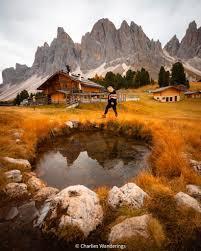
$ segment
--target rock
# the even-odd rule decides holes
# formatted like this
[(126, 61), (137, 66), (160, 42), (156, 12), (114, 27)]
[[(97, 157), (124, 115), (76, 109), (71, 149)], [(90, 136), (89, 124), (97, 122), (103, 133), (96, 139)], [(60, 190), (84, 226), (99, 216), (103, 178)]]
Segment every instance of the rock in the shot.
[(196, 185), (192, 185), (190, 184), (186, 186), (187, 193), (191, 196), (199, 198), (201, 198), (201, 187)]
[(36, 173), (32, 172), (24, 172), (23, 174), (26, 179), (28, 180), (29, 178), (36, 177)]
[(177, 204), (181, 206), (185, 206), (193, 209), (196, 210), (196, 211), (201, 213), (201, 207), (198, 201), (192, 197), (185, 193), (181, 192), (180, 192), (176, 194), (175, 197)]
[(119, 188), (115, 186), (109, 191), (108, 196), (108, 201), (109, 205), (115, 208), (121, 206), (127, 205), (131, 206), (135, 208), (140, 208), (143, 206), (144, 200), (147, 196), (148, 198), (148, 194), (145, 192), (139, 187), (134, 183), (128, 183), (123, 186)]
[(201, 55), (199, 54), (201, 42), (201, 28), (197, 28), (197, 25), (195, 21), (194, 21), (190, 23), (188, 28), (186, 31), (186, 33), (181, 42), (180, 47), (177, 54), (178, 57), (184, 59), (188, 59), (196, 57), (200, 57)]
[(1, 207), (0, 210), (0, 222), (3, 221), (8, 221), (14, 219), (19, 213), (16, 207), (4, 206), (5, 207)]
[(15, 129), (11, 130), (12, 133), (14, 138), (16, 139), (20, 139), (22, 136), (24, 132), (24, 130), (22, 129)]
[(28, 189), (32, 192), (36, 192), (41, 189), (45, 187), (45, 185), (43, 181), (38, 178), (34, 176), (32, 176), (29, 180), (28, 178), (27, 185)]
[(66, 124), (65, 125), (72, 129), (73, 127), (73, 122), (72, 121), (68, 121), (64, 123)]
[(65, 188), (56, 195), (47, 200), (46, 201), (40, 213), (36, 226), (41, 226), (44, 232), (53, 232), (56, 236), (61, 237), (68, 238), (68, 236), (61, 236), (61, 230), (68, 226), (77, 227), (83, 232), (85, 238), (92, 231), (101, 223), (103, 218), (103, 213), (101, 205), (100, 207), (99, 199), (95, 192), (94, 192), (82, 185), (76, 185)]
[(8, 157), (4, 157), (3, 159), (8, 162), (12, 164), (21, 165), (25, 167), (26, 168), (31, 169), (31, 166), (29, 161), (25, 159), (16, 159)]
[(22, 181), (22, 175), (20, 170), (11, 170), (6, 172), (5, 171), (5, 175), (9, 182), (12, 182), (17, 183)]
[(161, 57), (162, 53), (162, 48), (160, 42), (151, 40), (146, 36), (141, 27), (133, 22), (130, 23), (130, 25), (125, 21), (123, 21), (119, 29), (116, 29), (115, 25), (107, 18), (103, 18), (96, 22), (92, 28), (91, 32), (88, 32), (82, 37), (81, 44), (80, 69), (84, 72), (103, 65), (103, 70), (109, 67), (120, 68), (114, 73), (118, 73), (122, 74), (124, 71), (122, 64), (129, 65), (129, 66), (133, 65), (137, 68), (143, 67), (145, 65), (149, 65), (149, 69), (152, 69), (152, 74), (154, 70), (154, 66), (159, 69), (161, 64), (165, 60)]
[(189, 160), (190, 164), (195, 171), (201, 174), (201, 161), (198, 161), (191, 159)]
[(72, 129), (73, 128), (78, 128), (78, 126), (79, 122), (77, 121), (67, 121), (66, 120), (65, 125)]
[(141, 236), (147, 239), (148, 239), (150, 235), (148, 229), (148, 224), (151, 217), (150, 215), (141, 215), (143, 216), (139, 216), (125, 219), (125, 220), (118, 224), (112, 227), (112, 228), (109, 235), (109, 242), (112, 243), (118, 240), (122, 240), (121, 239), (133, 237), (137, 235)]
[[(24, 85), (23, 80), (29, 78), (30, 85), (26, 85), (27, 89), (31, 91), (38, 86), (36, 84), (33, 88), (34, 76), (47, 77), (59, 70), (66, 70), (65, 64), (71, 65), (71, 70), (79, 73), (86, 74), (86, 77), (93, 77), (96, 73), (103, 76), (109, 71), (122, 74), (130, 68), (135, 71), (143, 67), (149, 71), (152, 78), (156, 78), (161, 65), (170, 67), (170, 63), (162, 49), (160, 41), (150, 40), (143, 31), (142, 27), (132, 22), (129, 24), (124, 20), (118, 29), (112, 22), (106, 18), (97, 21), (94, 25), (91, 31), (82, 36), (81, 44), (75, 43), (62, 27), (58, 27), (57, 32), (57, 37), (53, 39), (50, 45), (46, 42), (41, 46), (38, 47), (35, 53), (35, 58), (31, 69), (25, 65), (16, 64), (16, 67), (7, 68), (2, 71), (3, 87), (0, 87), (2, 92), (6, 92), (3, 97), (10, 99), (12, 94), (6, 95), (10, 84), (22, 83), (19, 88), (22, 90)], [(187, 30), (185, 35), (180, 44), (175, 35), (165, 47), (170, 54), (193, 63), (194, 67), (201, 69), (200, 63), (201, 53), (201, 28), (197, 28), (196, 22), (192, 22)]]
[(8, 212), (8, 213), (5, 218), (7, 220), (11, 220), (15, 218), (19, 213), (18, 209), (16, 208), (18, 207), (12, 207)]
[(47, 73), (51, 74), (59, 70), (66, 70), (66, 64), (70, 65), (72, 70), (75, 70), (78, 64), (79, 58), (78, 52), (76, 48), (75, 44), (71, 38), (64, 30), (62, 27), (58, 27), (57, 32), (57, 37), (51, 42), (50, 46), (46, 43), (42, 46), (37, 48), (37, 50), (35, 54), (35, 59), (32, 67), (32, 71), (35, 73)]
[(165, 45), (164, 49), (172, 56), (176, 56), (180, 46), (180, 43), (176, 35), (174, 35), (170, 41)]
[(38, 218), (39, 213), (35, 206), (35, 202), (34, 201), (30, 201), (32, 202), (29, 202), (23, 205), (18, 208), (20, 215), (20, 221), (25, 223), (29, 223), (33, 221), (37, 216)]
[(24, 80), (25, 80), (28, 75), (29, 74), (27, 74), (30, 68), (28, 66), (24, 65), (23, 65), (16, 63), (16, 67), (15, 68), (13, 67), (7, 68), (2, 71), (3, 84), (15, 84), (20, 82)]
[(7, 184), (4, 190), (6, 195), (9, 199), (20, 199), (28, 196), (28, 194), (27, 185), (23, 183), (11, 183)]
[(33, 199), (38, 202), (42, 202), (49, 198), (50, 197), (55, 195), (60, 191), (56, 188), (50, 187), (45, 187), (41, 189), (35, 194), (35, 195)]

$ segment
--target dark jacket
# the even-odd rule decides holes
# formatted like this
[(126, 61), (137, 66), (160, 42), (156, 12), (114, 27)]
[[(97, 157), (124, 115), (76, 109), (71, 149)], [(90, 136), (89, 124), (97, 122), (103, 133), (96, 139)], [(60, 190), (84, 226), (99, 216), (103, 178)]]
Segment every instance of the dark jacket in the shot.
[(117, 103), (117, 95), (115, 90), (109, 94), (108, 97), (108, 104), (111, 105), (116, 105)]

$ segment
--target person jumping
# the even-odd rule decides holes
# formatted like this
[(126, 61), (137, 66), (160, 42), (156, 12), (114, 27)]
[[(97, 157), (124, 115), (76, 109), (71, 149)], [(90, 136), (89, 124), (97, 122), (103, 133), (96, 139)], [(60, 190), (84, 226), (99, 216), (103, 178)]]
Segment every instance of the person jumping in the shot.
[(118, 116), (116, 108), (117, 104), (117, 96), (116, 92), (112, 86), (109, 86), (107, 89), (109, 93), (108, 97), (108, 101), (107, 105), (105, 109), (104, 115), (101, 117), (106, 118), (106, 114), (107, 114), (109, 109), (112, 108), (114, 112), (116, 117)]

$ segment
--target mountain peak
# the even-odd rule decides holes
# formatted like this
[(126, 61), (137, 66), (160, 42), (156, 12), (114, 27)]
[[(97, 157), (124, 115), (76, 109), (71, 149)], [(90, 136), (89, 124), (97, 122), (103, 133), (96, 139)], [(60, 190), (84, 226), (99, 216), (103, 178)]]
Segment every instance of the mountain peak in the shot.
[(63, 27), (58, 27), (57, 30), (57, 38), (59, 39), (66, 38), (67, 37), (67, 33), (65, 31)]
[(45, 47), (49, 47), (49, 45), (46, 41), (43, 46)]
[(178, 57), (185, 59), (189, 59), (198, 56), (198, 48), (200, 47), (201, 43), (201, 38), (199, 29), (197, 29), (197, 25), (195, 21), (192, 21), (189, 25), (187, 31), (186, 29), (186, 33), (181, 42), (180, 48), (178, 52)]
[(197, 25), (194, 19), (193, 21), (189, 23), (189, 25), (188, 29), (198, 30), (197, 29)]
[(180, 43), (176, 35), (174, 35), (170, 40), (164, 47), (165, 50), (172, 56), (176, 56), (180, 46)]
[(104, 30), (109, 30), (114, 29), (112, 30), (116, 29), (115, 25), (107, 18), (103, 18), (99, 20), (94, 24), (94, 25), (91, 32), (92, 33), (96, 31), (98, 31), (104, 28)]
[(126, 20), (122, 20), (124, 21), (122, 22), (120, 28), (125, 28), (129, 27), (129, 26)]

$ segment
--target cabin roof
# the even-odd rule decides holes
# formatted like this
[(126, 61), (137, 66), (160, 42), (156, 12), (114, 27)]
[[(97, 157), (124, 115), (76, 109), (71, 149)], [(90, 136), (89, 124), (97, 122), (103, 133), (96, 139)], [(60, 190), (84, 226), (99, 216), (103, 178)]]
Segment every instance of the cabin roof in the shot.
[(78, 78), (80, 77), (75, 75), (71, 76), (68, 74), (62, 71), (58, 71), (56, 72), (46, 79), (37, 89), (38, 90), (43, 90), (48, 83), (48, 81), (55, 77), (57, 75), (61, 75), (65, 76), (70, 79), (80, 83), (81, 85), (88, 86), (94, 88), (100, 88), (104, 89), (104, 87), (99, 84), (98, 84), (87, 79), (82, 78), (80, 79)]
[(201, 93), (201, 91), (188, 91), (184, 93), (185, 95), (196, 94)]
[(161, 92), (165, 90), (170, 89), (172, 88), (177, 90), (180, 91), (182, 90), (178, 87), (174, 86), (166, 86), (164, 87), (163, 87), (153, 90), (152, 93), (156, 93)]

